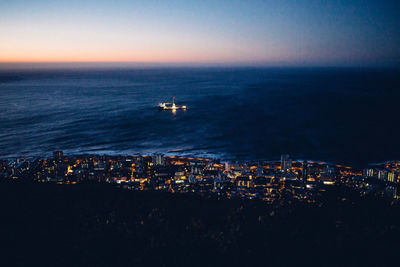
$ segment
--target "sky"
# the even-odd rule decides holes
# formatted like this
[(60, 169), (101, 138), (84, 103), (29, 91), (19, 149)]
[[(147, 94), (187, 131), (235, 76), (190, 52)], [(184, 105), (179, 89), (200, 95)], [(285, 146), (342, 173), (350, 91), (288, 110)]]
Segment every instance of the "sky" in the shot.
[(162, 1), (148, 0), (138, 1), (116, 0), (112, 1), (96, 0), (77, 1), (73, 0), (0, 0), (0, 63), (21, 63), (84, 62), (99, 63), (110, 62), (172, 64), (226, 64), (296, 66), (385, 66), (400, 65), (400, 5), (397, 1), (349, 0), (336, 1), (314, 0), (217, 0), (178, 0)]

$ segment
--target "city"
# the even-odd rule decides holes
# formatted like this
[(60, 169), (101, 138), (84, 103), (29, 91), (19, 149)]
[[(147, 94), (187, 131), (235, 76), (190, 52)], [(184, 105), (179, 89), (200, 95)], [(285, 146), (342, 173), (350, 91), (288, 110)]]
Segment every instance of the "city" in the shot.
[(143, 155), (121, 156), (93, 155), (72, 155), (64, 156), (63, 151), (55, 151), (52, 158), (13, 159), (0, 161), (0, 179), (31, 181), (39, 183), (72, 184), (85, 183), (108, 183), (125, 189), (139, 191), (161, 191), (173, 193), (185, 193), (221, 199), (239, 198), (246, 199), (258, 199), (270, 203), (294, 200), (310, 203), (316, 203), (323, 192), (332, 187), (342, 186), (350, 188), (362, 196), (373, 195), (391, 199), (397, 202), (399, 198), (400, 161), (390, 161), (380, 164), (371, 165), (363, 170), (356, 170), (348, 166), (336, 165), (320, 162), (292, 160), (288, 155), (282, 155), (280, 160), (259, 162), (224, 162), (217, 159), (156, 155), (150, 156)]
[(189, 0), (126, 1), (14, 0), (0, 3), (0, 266), (170, 267), (234, 267), (261, 266), (284, 267), (389, 267), (400, 266), (400, 137), (399, 103), (400, 95), (400, 1), (354, 0), (341, 1), (291, 0), (246, 1), (232, 0), (207, 1)]
[[(400, 228), (398, 185), (400, 161), (393, 161), (370, 166), (360, 171), (347, 166), (292, 159), (286, 154), (276, 161), (250, 162), (224, 162), (217, 159), (155, 155), (108, 156), (104, 155), (66, 155), (57, 150), (52, 157), (1, 160), (0, 171), (0, 208), (2, 215), (0, 222), (0, 233), (5, 245), (1, 248), (8, 266), (52, 266), (56, 263), (60, 266), (249, 266), (261, 264), (276, 266), (391, 266), (396, 261)], [(19, 256), (24, 250), (24, 257)]]

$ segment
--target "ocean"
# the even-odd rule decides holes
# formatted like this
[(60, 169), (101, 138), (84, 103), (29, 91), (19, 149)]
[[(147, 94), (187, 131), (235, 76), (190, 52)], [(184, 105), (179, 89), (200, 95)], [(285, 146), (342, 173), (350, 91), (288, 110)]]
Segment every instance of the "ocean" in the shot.
[[(278, 160), (281, 154), (288, 154), (295, 159), (306, 159), (360, 166), (370, 163), (400, 158), (400, 120), (399, 116), (400, 86), (400, 71), (392, 69), (320, 68), (205, 68), (154, 67), (150, 68), (109, 68), (0, 70), (0, 158), (48, 156), (55, 150), (63, 150), (66, 154), (83, 153), (110, 154), (148, 154), (161, 153), (173, 155), (211, 157), (226, 160)], [(174, 114), (170, 111), (159, 111), (156, 106), (160, 102), (169, 102), (176, 96), (176, 103), (187, 106), (187, 111), (179, 110)]]

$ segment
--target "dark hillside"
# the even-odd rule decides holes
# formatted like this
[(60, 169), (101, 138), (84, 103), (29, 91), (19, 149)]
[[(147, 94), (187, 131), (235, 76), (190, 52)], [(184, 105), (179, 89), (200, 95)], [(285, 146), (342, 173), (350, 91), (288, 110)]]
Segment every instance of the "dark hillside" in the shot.
[(72, 186), (49, 184), (29, 184), (14, 182), (0, 182), (0, 201), (1, 215), (0, 226), (2, 266), (188, 266), (393, 266), (397, 266), (400, 235), (400, 208), (384, 200), (363, 199), (339, 187), (327, 192), (320, 206), (292, 202), (273, 207), (257, 201), (204, 199), (196, 196), (151, 192), (134, 192), (99, 184), (76, 185)]

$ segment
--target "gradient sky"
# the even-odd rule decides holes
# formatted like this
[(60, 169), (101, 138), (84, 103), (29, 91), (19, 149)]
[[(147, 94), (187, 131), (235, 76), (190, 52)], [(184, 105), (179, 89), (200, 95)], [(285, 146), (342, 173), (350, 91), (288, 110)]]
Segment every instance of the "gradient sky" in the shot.
[(137, 1), (117, 0), (113, 1), (91, 0), (82, 1), (68, 0), (26, 0), (0, 0), (0, 62), (129, 62), (254, 64), (277, 65), (323, 65), (376, 66), (400, 64), (400, 5), (397, 1), (347, 0), (339, 1), (309, 0), (273, 0), (269, 1), (253, 0), (205, 0), (159, 1), (149, 0)]

